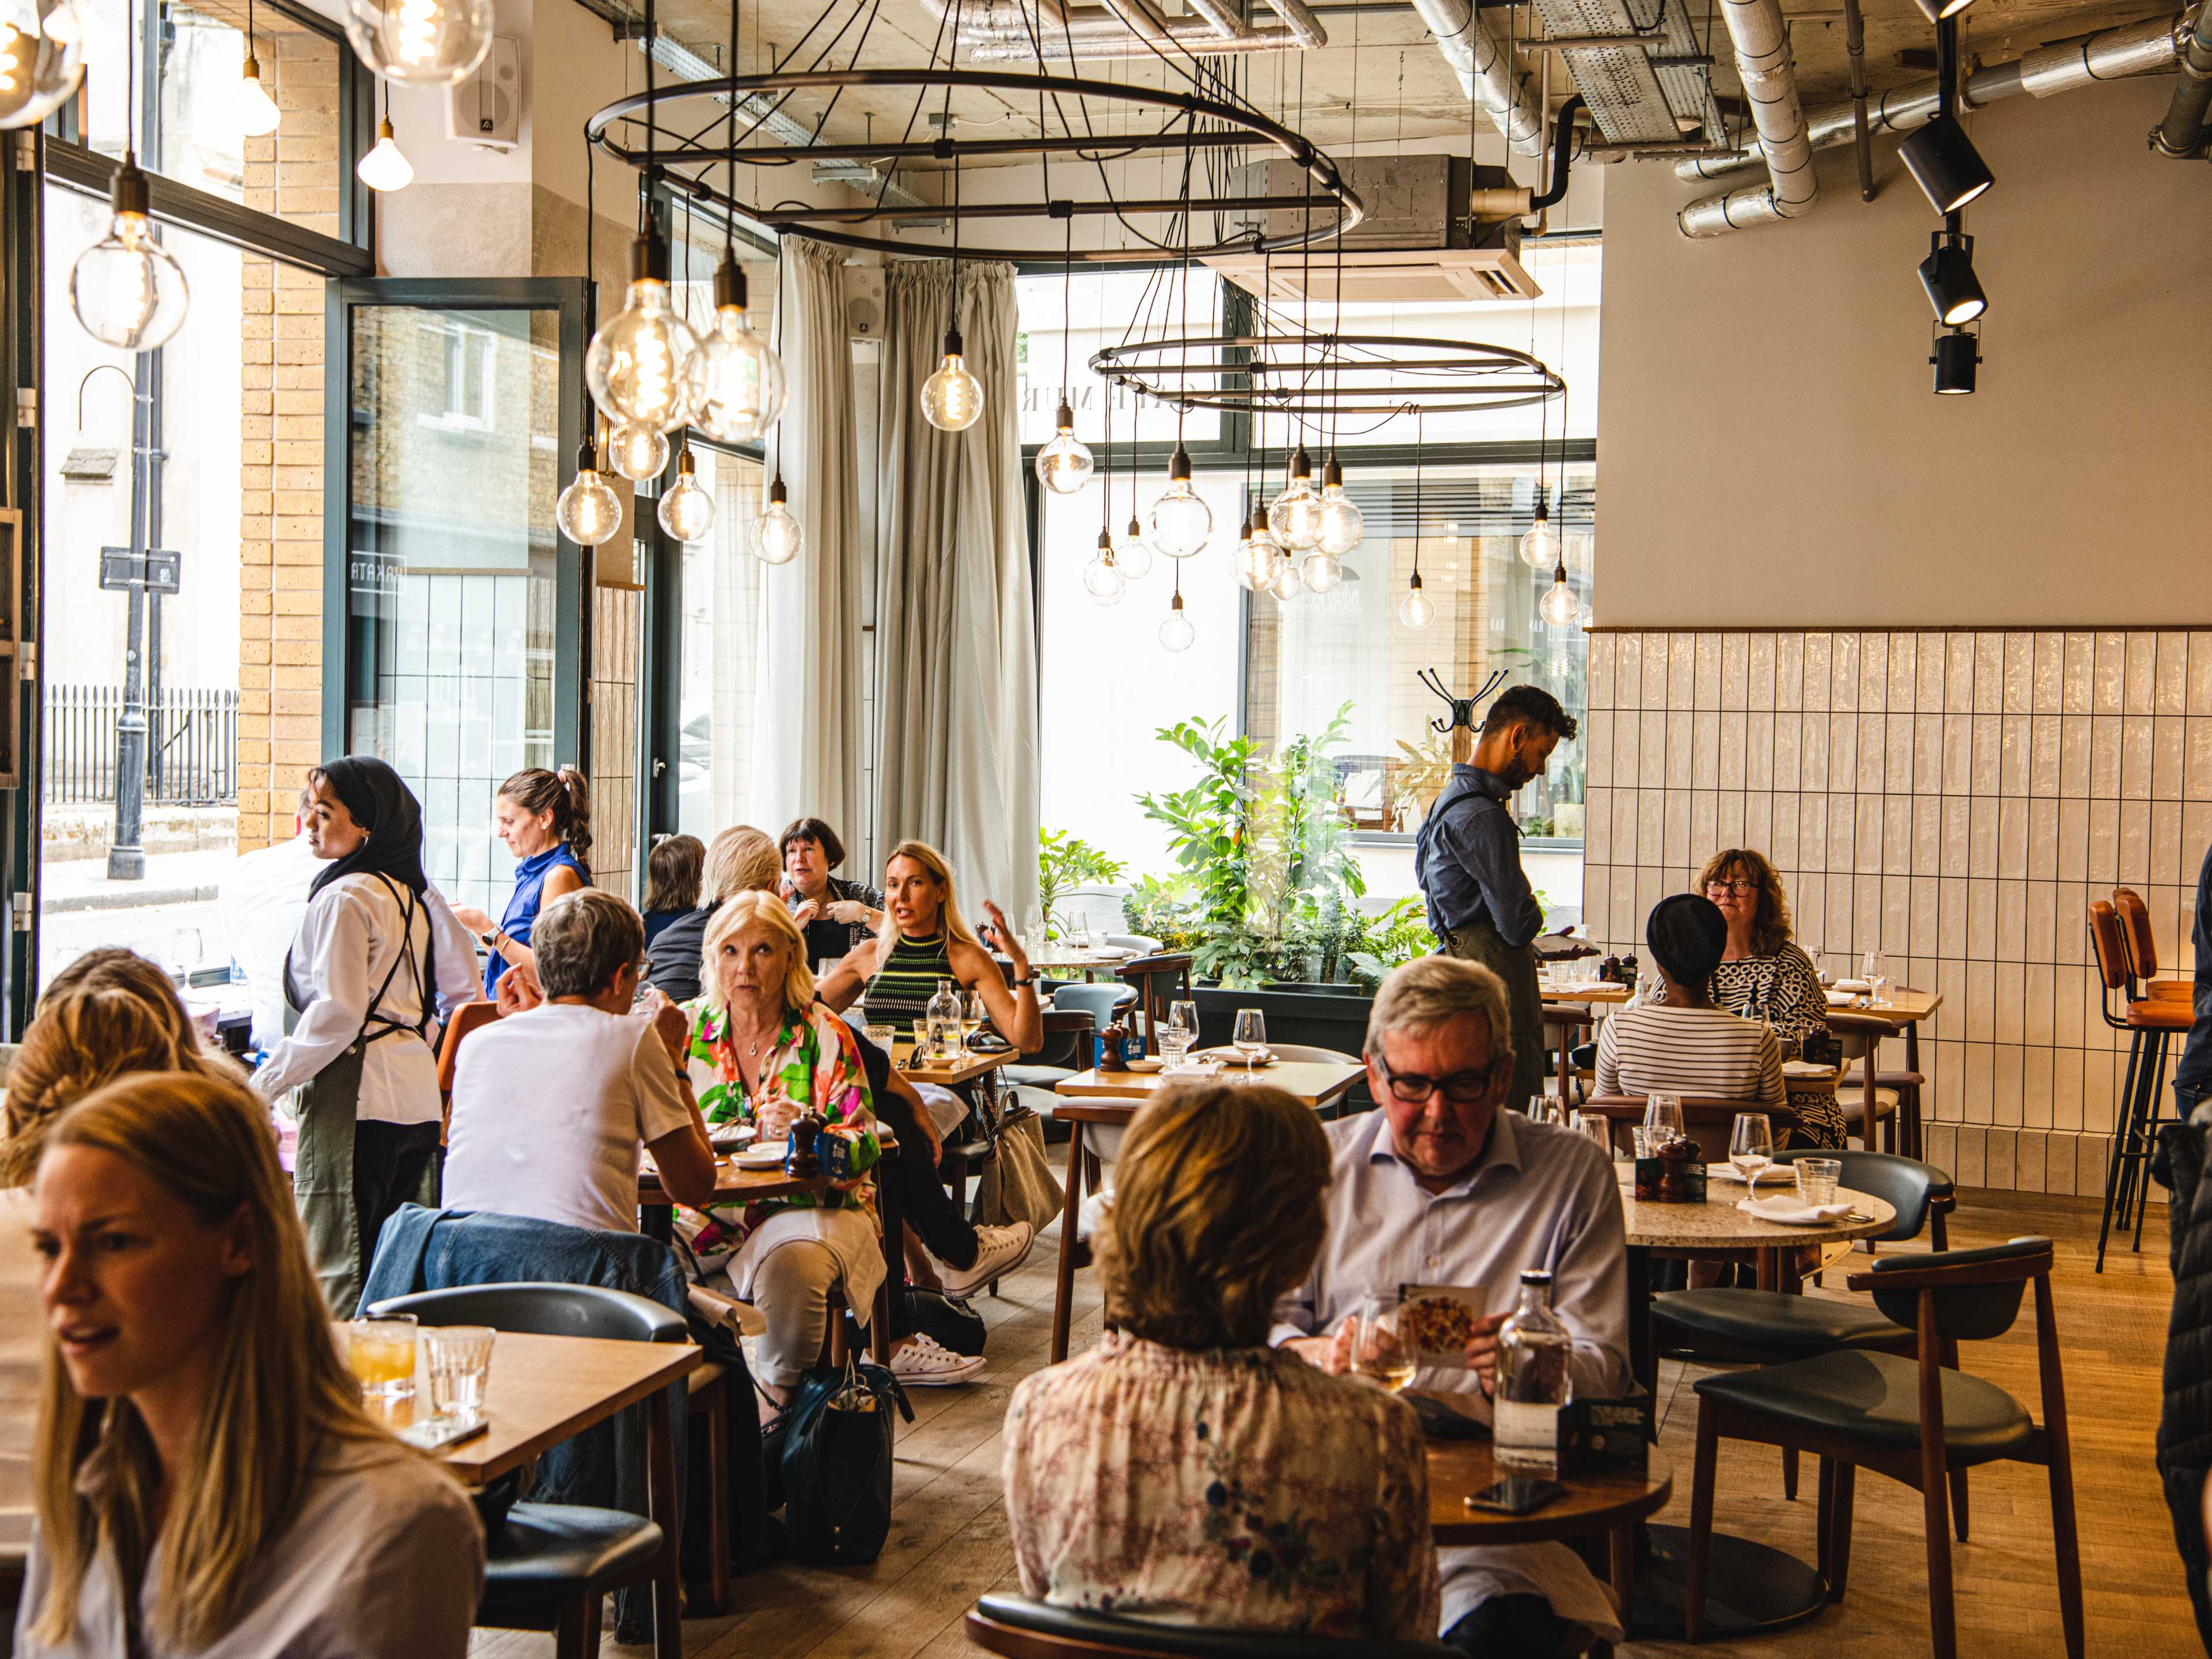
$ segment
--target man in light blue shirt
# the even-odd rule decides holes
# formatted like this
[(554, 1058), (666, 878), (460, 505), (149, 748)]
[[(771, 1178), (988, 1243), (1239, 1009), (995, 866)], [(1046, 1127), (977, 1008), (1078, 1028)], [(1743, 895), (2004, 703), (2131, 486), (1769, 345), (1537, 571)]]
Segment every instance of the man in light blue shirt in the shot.
[[(1431, 956), (1394, 971), (1377, 993), (1364, 1045), (1369, 1086), (1381, 1109), (1334, 1123), (1328, 1240), (1308, 1281), (1278, 1304), (1273, 1340), (1338, 1375), (1351, 1369), (1352, 1317), (1364, 1294), (1415, 1284), (1475, 1289), (1489, 1306), (1468, 1346), (1466, 1367), (1424, 1367), (1412, 1388), (1455, 1395), (1470, 1413), (1488, 1420), (1498, 1328), (1516, 1302), (1521, 1271), (1541, 1267), (1553, 1273), (1553, 1308), (1573, 1339), (1571, 1380), (1575, 1396), (1618, 1396), (1631, 1390), (1626, 1244), (1621, 1205), (1610, 1161), (1592, 1139), (1500, 1110), (1514, 1066), (1505, 992), (1496, 974), (1475, 963)], [(1439, 1551), (1444, 1641), (1490, 1659), (1548, 1659), (1562, 1650), (1571, 1625), (1616, 1642), (1622, 1631), (1606, 1590), (1571, 1550), (1557, 1543)]]

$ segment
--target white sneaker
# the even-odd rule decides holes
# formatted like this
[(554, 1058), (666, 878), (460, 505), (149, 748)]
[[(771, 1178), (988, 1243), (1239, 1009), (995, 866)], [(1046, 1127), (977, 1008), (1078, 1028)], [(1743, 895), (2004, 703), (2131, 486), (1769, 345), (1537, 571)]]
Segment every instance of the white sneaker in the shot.
[(981, 1356), (963, 1356), (951, 1352), (925, 1334), (916, 1334), (892, 1353), (890, 1369), (893, 1376), (906, 1387), (948, 1386), (969, 1381), (986, 1367), (988, 1361)]
[(945, 1295), (961, 1297), (1016, 1269), (1024, 1261), (1035, 1242), (1031, 1225), (1024, 1220), (1005, 1225), (983, 1225), (976, 1228), (979, 1246), (976, 1261), (969, 1268), (955, 1269), (947, 1265), (940, 1275)]

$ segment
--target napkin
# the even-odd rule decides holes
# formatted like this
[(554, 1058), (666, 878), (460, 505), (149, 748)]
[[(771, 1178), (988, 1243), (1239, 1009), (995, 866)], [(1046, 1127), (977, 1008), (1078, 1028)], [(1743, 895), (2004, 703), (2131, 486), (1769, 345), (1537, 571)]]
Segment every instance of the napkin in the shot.
[[(1762, 1168), (1756, 1174), (1755, 1183), (1794, 1185), (1795, 1171), (1792, 1166), (1783, 1164), (1771, 1164)], [(1717, 1164), (1708, 1165), (1709, 1178), (1742, 1184), (1747, 1178), (1733, 1164)]]
[(1738, 1201), (1735, 1207), (1756, 1218), (1775, 1223), (1810, 1224), (1841, 1219), (1851, 1213), (1852, 1205), (1845, 1200), (1818, 1206), (1805, 1206), (1793, 1197), (1778, 1194), (1761, 1199), (1748, 1198)]
[(1839, 978), (1834, 981), (1832, 988), (1854, 994), (1865, 994), (1871, 988), (1868, 981), (1861, 978)]
[(1832, 988), (1824, 993), (1826, 1004), (1831, 1007), (1843, 1007), (1850, 1006), (1861, 994), (1846, 990)]

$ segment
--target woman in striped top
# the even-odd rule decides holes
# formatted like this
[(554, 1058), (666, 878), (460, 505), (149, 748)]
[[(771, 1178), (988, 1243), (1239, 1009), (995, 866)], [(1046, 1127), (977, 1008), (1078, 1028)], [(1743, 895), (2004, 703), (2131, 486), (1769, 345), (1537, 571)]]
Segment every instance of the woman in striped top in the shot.
[(886, 923), (878, 936), (851, 952), (823, 980), (817, 994), (838, 1012), (865, 999), (869, 1019), (902, 1024), (924, 1015), (940, 980), (951, 980), (960, 990), (979, 993), (994, 1027), (1020, 1053), (1042, 1047), (1042, 1023), (1032, 972), (1021, 943), (996, 904), (985, 900), (991, 945), (1012, 963), (1015, 975), (1011, 988), (990, 951), (958, 910), (950, 866), (937, 849), (915, 840), (895, 847), (887, 864), (883, 898)]
[(1595, 1086), (1601, 1094), (1668, 1092), (1733, 1100), (1782, 1109), (1787, 1104), (1778, 1038), (1772, 1028), (1716, 1007), (1707, 988), (1728, 942), (1728, 923), (1714, 902), (1697, 894), (1679, 894), (1655, 905), (1647, 925), (1647, 947), (1663, 983), (1664, 1000), (1617, 1012), (1603, 1024), (1598, 1046)]

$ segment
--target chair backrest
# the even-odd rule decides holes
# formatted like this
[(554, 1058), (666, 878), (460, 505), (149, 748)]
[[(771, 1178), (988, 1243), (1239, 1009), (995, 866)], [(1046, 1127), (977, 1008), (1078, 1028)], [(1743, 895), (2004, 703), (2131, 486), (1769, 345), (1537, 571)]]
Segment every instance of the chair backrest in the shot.
[(1136, 990), (1144, 1026), (1146, 1054), (1158, 1054), (1157, 1027), (1165, 1018), (1168, 1004), (1176, 1000), (1190, 1000), (1190, 972), (1193, 958), (1187, 952), (1145, 956), (1121, 966), (1119, 977)]
[[(1685, 1095), (1679, 1097), (1685, 1131), (1698, 1146), (1708, 1163), (1725, 1163), (1735, 1115), (1746, 1113), (1765, 1113), (1776, 1139), (1799, 1125), (1797, 1112), (1786, 1105), (1774, 1105), (1715, 1097)], [(1647, 1101), (1644, 1096), (1595, 1096), (1577, 1109), (1598, 1112), (1613, 1121), (1619, 1142), (1629, 1139), (1618, 1126), (1642, 1124)]]
[(2118, 887), (2113, 890), (2112, 903), (2118, 917), (2127, 969), (2133, 978), (2145, 981), (2157, 977), (2159, 960), (2148, 908), (2138, 894), (2130, 888)]
[(460, 1005), (447, 1023), (440, 1044), (437, 1071), (438, 1085), (441, 1094), (451, 1094), (459, 1046), (471, 1033), (500, 1018), (499, 1006), (494, 1001), (478, 1001)]
[(424, 1326), (477, 1324), (521, 1334), (653, 1342), (681, 1342), (689, 1339), (684, 1317), (656, 1302), (622, 1291), (570, 1284), (519, 1282), (423, 1291), (378, 1302), (367, 1310), (372, 1316), (410, 1312)]
[(1095, 1030), (1097, 1023), (1089, 1011), (1054, 1006), (1042, 1012), (1043, 1036), (1038, 1048), (1021, 1055), (1021, 1063), (1029, 1066), (1060, 1066), (1072, 1059), (1084, 1035)]
[(1146, 956), (1163, 951), (1164, 943), (1161, 939), (1149, 936), (1122, 933), (1109, 933), (1104, 943), (1110, 948), (1130, 950)]
[[(1127, 986), (1085, 983), (1061, 985), (1053, 993), (1054, 1010), (1089, 1013), (1094, 1031), (1103, 1031), (1112, 1022), (1115, 1008), (1133, 1003), (1135, 994)], [(1079, 1068), (1089, 1065), (1096, 1049), (1088, 1039), (1078, 1036), (1076, 1061)]]
[(1919, 1328), (1922, 1294), (1932, 1294), (1936, 1334), (1952, 1341), (1991, 1340), (2008, 1332), (2017, 1318), (2026, 1285), (2051, 1273), (2053, 1244), (2048, 1237), (2029, 1236), (1990, 1247), (1891, 1257), (1876, 1261), (1869, 1272), (1848, 1276), (1849, 1288), (1869, 1291), (1881, 1314), (1907, 1328)]
[(1270, 1050), (1279, 1060), (1358, 1066), (1364, 1063), (1360, 1056), (1320, 1046), (1295, 1044), (1269, 1044)]
[(1846, 1189), (1866, 1193), (1889, 1203), (1896, 1212), (1896, 1222), (1889, 1230), (1873, 1237), (1885, 1242), (1899, 1242), (1918, 1237), (1925, 1225), (1931, 1202), (1950, 1197), (1955, 1190), (1951, 1177), (1935, 1166), (1893, 1154), (1868, 1151), (1817, 1149), (1784, 1150), (1775, 1154), (1778, 1164), (1808, 1158), (1834, 1158), (1842, 1164), (1840, 1184)]
[(2106, 993), (2124, 988), (2128, 977), (2124, 940), (2116, 910), (2108, 901), (2093, 899), (2088, 907), (2088, 927), (2094, 955), (2102, 986)]
[(967, 1616), (966, 1633), (975, 1646), (1013, 1659), (1127, 1659), (1127, 1656), (1190, 1656), (1194, 1659), (1461, 1659), (1460, 1650), (1437, 1644), (1311, 1637), (1271, 1632), (1173, 1625), (1056, 1606), (1016, 1595), (984, 1595)]

